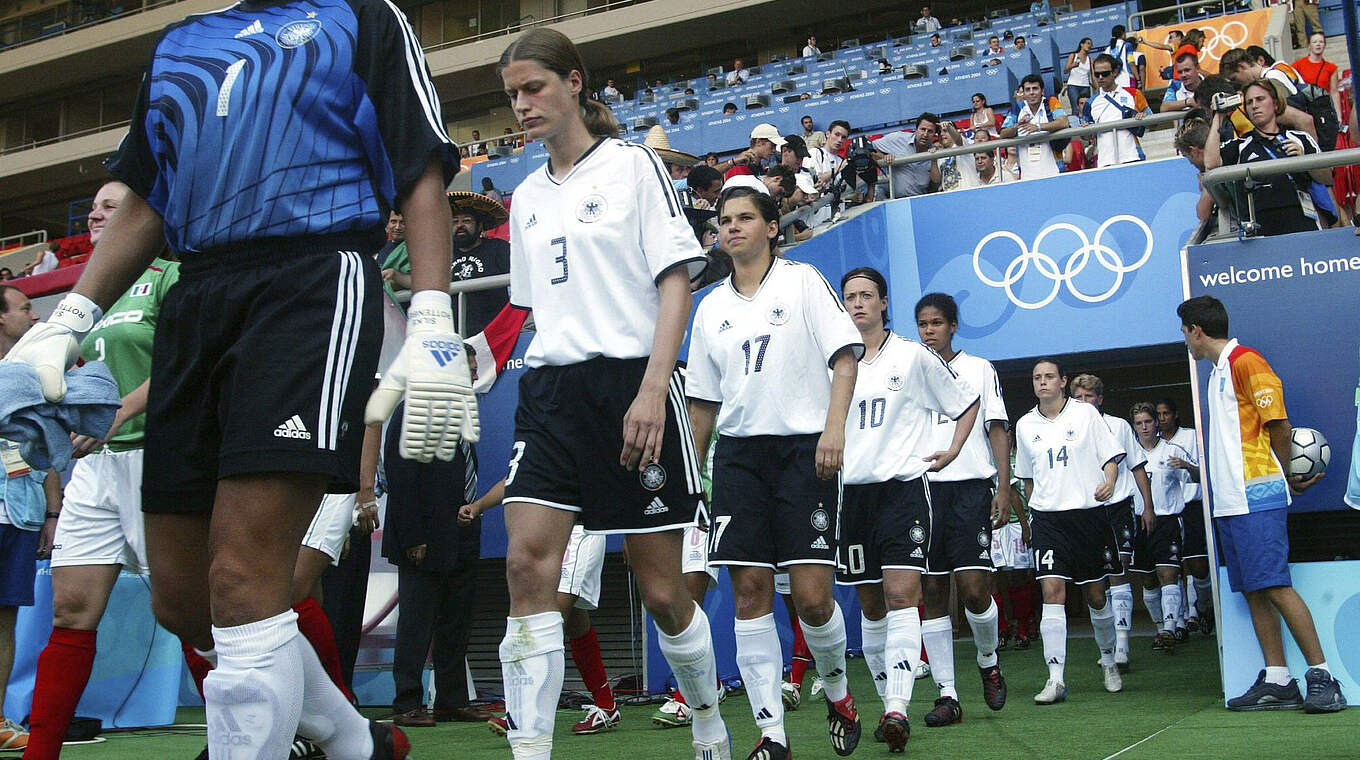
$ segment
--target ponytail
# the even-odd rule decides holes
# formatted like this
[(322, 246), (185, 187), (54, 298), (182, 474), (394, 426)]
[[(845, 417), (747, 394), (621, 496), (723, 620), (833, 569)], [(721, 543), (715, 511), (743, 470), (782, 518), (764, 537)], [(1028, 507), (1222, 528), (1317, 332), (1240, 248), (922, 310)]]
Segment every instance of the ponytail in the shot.
[(596, 137), (619, 137), (620, 125), (608, 106), (598, 101), (583, 97), (584, 123), (590, 134)]

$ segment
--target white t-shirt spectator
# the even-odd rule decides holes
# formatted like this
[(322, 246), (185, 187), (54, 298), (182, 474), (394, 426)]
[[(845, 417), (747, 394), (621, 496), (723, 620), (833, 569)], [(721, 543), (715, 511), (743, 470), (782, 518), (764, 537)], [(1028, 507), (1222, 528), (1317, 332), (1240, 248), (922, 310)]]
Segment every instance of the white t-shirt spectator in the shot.
[(52, 271), (58, 268), (58, 257), (51, 251), (47, 249), (32, 270), (32, 274), (37, 275)]
[[(1092, 123), (1107, 123), (1123, 119), (1132, 113), (1151, 113), (1141, 93), (1117, 86), (1113, 91), (1099, 90), (1091, 95), (1087, 102), (1086, 109)], [(1097, 134), (1098, 166), (1102, 167), (1140, 161), (1145, 158), (1132, 131), (1125, 129), (1116, 129)]]
[(740, 83), (744, 83), (748, 80), (750, 75), (748, 69), (736, 69), (727, 73), (725, 79), (727, 86), (734, 86)]
[(802, 57), (816, 56), (822, 54), (818, 47), (808, 44), (802, 50)]
[[(1056, 157), (1048, 143), (1042, 141), (1017, 147), (1020, 177), (1027, 179), (1055, 176), (1060, 173)], [(1031, 122), (1037, 126), (1067, 115), (1061, 107), (1050, 110), (1046, 97), (1035, 111), (1027, 101), (1023, 101), (1018, 111), (1013, 108), (1003, 123), (1003, 129), (1017, 125), (1025, 116), (1029, 116)]]
[(933, 16), (916, 19), (914, 26), (917, 33), (931, 33), (939, 31), (942, 27), (940, 20)]

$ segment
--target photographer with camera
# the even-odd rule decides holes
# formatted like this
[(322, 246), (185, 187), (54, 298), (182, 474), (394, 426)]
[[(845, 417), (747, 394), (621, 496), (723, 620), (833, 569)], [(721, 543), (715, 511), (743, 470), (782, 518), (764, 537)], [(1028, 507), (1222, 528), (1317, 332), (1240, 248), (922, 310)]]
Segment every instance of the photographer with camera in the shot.
[[(1286, 109), (1284, 88), (1272, 79), (1261, 77), (1247, 84), (1240, 95), (1216, 94), (1213, 99), (1214, 112), (1205, 143), (1203, 157), (1204, 169), (1210, 170), (1227, 165), (1264, 161), (1321, 152), (1317, 142), (1307, 131), (1285, 129), (1279, 121)], [(1272, 235), (1330, 227), (1335, 221), (1335, 209), (1324, 186), (1330, 181), (1330, 170), (1319, 169), (1310, 172), (1255, 178), (1255, 188), (1250, 190), (1254, 203), (1255, 219), (1261, 234)], [(1253, 126), (1252, 131), (1241, 137), (1222, 142), (1219, 133), (1225, 117), (1240, 105)]]

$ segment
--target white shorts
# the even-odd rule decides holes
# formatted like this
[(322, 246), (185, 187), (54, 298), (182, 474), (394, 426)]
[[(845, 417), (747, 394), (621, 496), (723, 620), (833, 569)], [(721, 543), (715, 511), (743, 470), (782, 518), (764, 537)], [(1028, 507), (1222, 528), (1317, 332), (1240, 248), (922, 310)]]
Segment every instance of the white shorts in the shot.
[(333, 565), (338, 565), (349, 532), (354, 523), (356, 494), (325, 494), (303, 538), (301, 545), (317, 550), (329, 556)]
[(774, 586), (776, 594), (783, 595), (792, 595), (790, 574), (786, 572), (776, 572), (774, 576)]
[(702, 530), (696, 526), (692, 525), (684, 528), (683, 537), (682, 572), (686, 574), (693, 573), (706, 573), (709, 577), (709, 589), (716, 588), (718, 579), (718, 567), (708, 564), (709, 532)]
[(1032, 551), (1025, 544), (1022, 537), (1022, 531), (1020, 522), (1011, 522), (992, 532), (991, 553), (993, 566), (999, 569), (1034, 569), (1034, 563)]
[(573, 528), (563, 559), (558, 592), (577, 597), (574, 607), (591, 611), (597, 608), (600, 594), (600, 581), (607, 537), (603, 534), (587, 533), (582, 525), (577, 523)]
[(141, 490), (143, 466), (143, 449), (134, 449), (129, 451), (94, 453), (77, 460), (63, 497), (63, 505), (53, 541), (51, 565), (55, 567), (120, 564), (131, 573), (148, 573), (143, 513), (141, 509)]

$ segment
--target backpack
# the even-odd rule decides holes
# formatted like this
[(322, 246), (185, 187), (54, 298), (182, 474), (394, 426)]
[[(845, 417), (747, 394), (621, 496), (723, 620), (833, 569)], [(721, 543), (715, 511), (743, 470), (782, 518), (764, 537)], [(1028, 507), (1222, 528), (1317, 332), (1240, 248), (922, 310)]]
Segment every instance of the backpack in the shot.
[(1314, 84), (1305, 83), (1294, 68), (1282, 62), (1276, 62), (1271, 68), (1285, 73), (1295, 85), (1296, 93), (1286, 98), (1287, 104), (1306, 113), (1312, 118), (1319, 146), (1324, 151), (1335, 150), (1340, 120), (1333, 104), (1329, 93), (1324, 89)]

